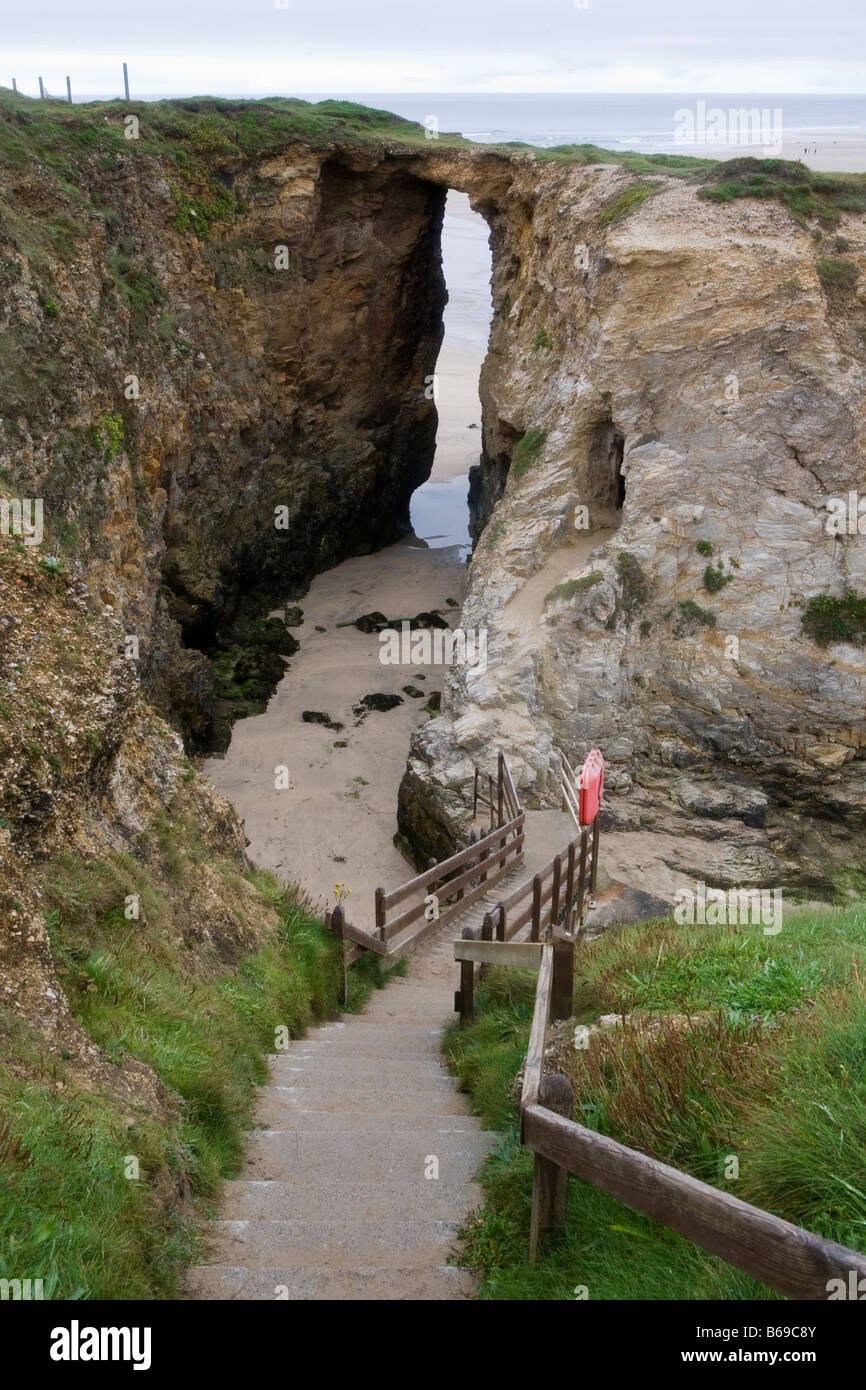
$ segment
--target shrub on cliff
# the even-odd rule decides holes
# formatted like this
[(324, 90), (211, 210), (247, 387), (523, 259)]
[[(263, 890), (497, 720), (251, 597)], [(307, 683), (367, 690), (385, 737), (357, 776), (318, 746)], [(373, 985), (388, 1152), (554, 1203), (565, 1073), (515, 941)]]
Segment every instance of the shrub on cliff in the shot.
[(809, 217), (815, 217), (823, 226), (832, 227), (838, 223), (841, 211), (866, 211), (866, 179), (861, 175), (830, 175), (813, 171), (798, 162), (772, 158), (764, 159), (743, 157), (722, 162), (708, 175), (706, 185), (699, 190), (699, 197), (720, 202), (727, 202), (746, 197), (777, 198), (786, 205), (798, 221), (803, 222)]
[(830, 258), (819, 258), (816, 262), (816, 270), (823, 288), (827, 293), (836, 290), (849, 292), (853, 290), (859, 276), (859, 268), (853, 263), (844, 259)]
[(835, 642), (848, 642), (861, 647), (866, 639), (866, 597), (862, 597), (851, 589), (841, 600), (829, 595), (822, 595), (810, 598), (802, 617), (802, 625), (810, 637), (822, 647)]
[(618, 609), (627, 623), (648, 599), (652, 591), (652, 584), (637, 559), (628, 552), (623, 551), (616, 556), (616, 566), (620, 587)]

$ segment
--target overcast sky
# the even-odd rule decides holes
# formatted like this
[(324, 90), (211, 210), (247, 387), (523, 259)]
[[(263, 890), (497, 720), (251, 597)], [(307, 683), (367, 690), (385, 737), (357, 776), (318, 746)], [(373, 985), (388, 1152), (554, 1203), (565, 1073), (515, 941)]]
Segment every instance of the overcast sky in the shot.
[(864, 0), (646, 0), (585, 0), (309, 0), (45, 0), (26, 5), (5, 0), (0, 43), (0, 83), (9, 85), (14, 75), (22, 91), (36, 92), (38, 74), (51, 92), (62, 92), (67, 72), (76, 91), (109, 94), (118, 91), (120, 62), (128, 60), (134, 93), (271, 94), (409, 92), (866, 92)]

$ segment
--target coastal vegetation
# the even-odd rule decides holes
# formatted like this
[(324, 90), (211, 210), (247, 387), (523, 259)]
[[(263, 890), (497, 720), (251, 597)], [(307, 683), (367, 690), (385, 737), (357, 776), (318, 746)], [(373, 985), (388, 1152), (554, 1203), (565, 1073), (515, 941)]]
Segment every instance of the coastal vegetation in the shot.
[[(575, 1085), (574, 1120), (850, 1248), (866, 1251), (866, 1087), (861, 1062), (866, 1040), (866, 912), (857, 906), (787, 909), (781, 934), (765, 937), (759, 925), (682, 925), (666, 919), (613, 930), (577, 949), (574, 1017), (558, 1027), (548, 1070), (566, 1073)], [(531, 1269), (527, 1262), (533, 1154), (518, 1143), (515, 1078), (525, 1053), (535, 993), (534, 973), (492, 968), (476, 998), (477, 1019), (466, 1028), (450, 1028), (445, 1055), (477, 1113), (504, 1136), (483, 1171), (484, 1205), (466, 1225), (463, 1263), (481, 1270), (483, 1299), (768, 1299), (776, 1296), (760, 1284), (588, 1184), (571, 1178), (567, 1229)], [(575, 1042), (588, 1029), (588, 1047)]]
[[(341, 974), (337, 945), (298, 890), (284, 888), (267, 872), (240, 873), (233, 864), (212, 859), (190, 821), (180, 816), (158, 817), (152, 833), (162, 866), (158, 874), (124, 852), (86, 861), (65, 853), (45, 866), (45, 919), (56, 968), (72, 1013), (106, 1063), (149, 1066), (159, 1083), (158, 1104), (143, 1105), (104, 1084), (83, 1089), (65, 1072), (70, 1049), (51, 1062), (30, 1056), (27, 1037), (15, 1035), (0, 1069), (0, 1166), (0, 1265), (6, 1278), (42, 1278), (45, 1298), (86, 1299), (174, 1298), (178, 1296), (185, 1267), (201, 1253), (197, 1221), (210, 1212), (222, 1179), (236, 1174), (253, 1112), (255, 1089), (267, 1076), (266, 1057), (312, 1023), (338, 1013)], [(268, 938), (233, 959), (216, 938), (208, 945), (175, 914), (176, 895), (191, 891), (201, 866), (217, 876), (224, 908), (241, 918), (263, 909), (272, 913), (273, 926)], [(356, 1011), (386, 978), (375, 958), (367, 955), (348, 971), (349, 1010)], [(133, 901), (139, 916), (130, 920), (123, 906)]]

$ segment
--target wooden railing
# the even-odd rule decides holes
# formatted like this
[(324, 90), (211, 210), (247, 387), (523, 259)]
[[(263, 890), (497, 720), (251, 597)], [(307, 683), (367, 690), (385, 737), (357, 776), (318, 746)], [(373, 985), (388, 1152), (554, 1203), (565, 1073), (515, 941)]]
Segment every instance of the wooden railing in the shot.
[[(431, 867), (390, 892), (377, 888), (375, 902), (377, 933), (382, 942), (408, 942), (416, 946), (428, 935), (462, 912), (475, 901), (484, 895), (523, 859), (525, 815), (521, 810), (517, 815), (457, 853)], [(426, 917), (425, 925), (418, 927), (413, 924)], [(392, 913), (395, 907), (401, 907), (399, 914)]]
[(580, 829), (579, 808), (579, 778), (574, 772), (566, 755), (559, 749), (560, 767), (560, 785), (562, 793), (564, 809), (570, 813), (576, 826)]
[(557, 992), (555, 946), (544, 945), (538, 963), (538, 980), (520, 1104), (521, 1141), (535, 1151), (530, 1232), (530, 1264), (535, 1262), (544, 1236), (565, 1227), (569, 1173), (591, 1183), (791, 1299), (828, 1299), (828, 1280), (841, 1278), (848, 1288), (851, 1270), (857, 1278), (866, 1277), (866, 1257), (797, 1226), (573, 1121), (573, 1085), (564, 1075), (544, 1075), (545, 1038), (550, 1017), (564, 1017), (566, 991)]
[(494, 887), (524, 859), (525, 819), (504, 754), (499, 752), (496, 778), (476, 768), (473, 792), (473, 819), (480, 805), (490, 810), (491, 829), (478, 839), (474, 831), (469, 845), (441, 861), (431, 861), (429, 868), (390, 891), (377, 887), (374, 899), (375, 935), (349, 922), (340, 903), (325, 916), (325, 925), (343, 944), (344, 970), (366, 950), (394, 960), (412, 950)]
[(495, 781), (491, 773), (485, 773), (476, 767), (474, 774), (473, 803), (473, 819), (477, 817), (479, 806), (487, 808), (489, 812), (491, 829), (518, 815), (521, 809), (519, 801), (504, 754), (500, 751), (498, 755), (497, 777)]

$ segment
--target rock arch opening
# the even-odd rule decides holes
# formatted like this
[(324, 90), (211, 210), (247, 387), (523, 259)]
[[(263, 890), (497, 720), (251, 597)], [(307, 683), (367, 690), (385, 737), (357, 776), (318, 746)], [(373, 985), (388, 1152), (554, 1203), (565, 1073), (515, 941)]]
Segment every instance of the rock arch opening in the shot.
[(487, 352), (493, 308), (490, 289), (492, 267), (489, 225), (483, 216), (472, 209), (467, 193), (448, 188), (441, 238), (442, 266), (447, 297), (443, 317), (444, 332), (433, 379), (428, 385), (433, 394), (438, 415), (433, 466), (429, 479), (413, 493), (411, 508), (413, 531), (420, 541), (436, 548), (455, 544), (470, 549), (470, 509), (468, 496), (471, 470), (477, 465), (482, 448), (481, 412), (479, 382), (482, 364)]

